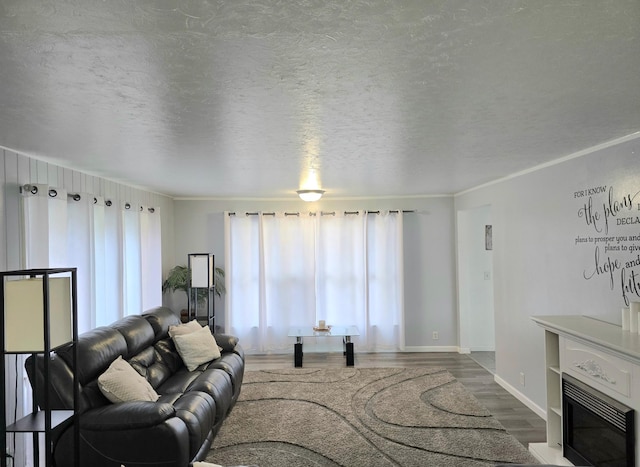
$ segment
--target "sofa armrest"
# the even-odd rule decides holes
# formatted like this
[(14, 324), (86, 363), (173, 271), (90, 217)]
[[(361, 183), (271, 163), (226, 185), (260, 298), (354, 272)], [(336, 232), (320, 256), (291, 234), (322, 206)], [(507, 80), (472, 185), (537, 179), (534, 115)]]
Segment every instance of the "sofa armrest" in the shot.
[(81, 429), (90, 430), (126, 430), (152, 427), (160, 424), (167, 420), (176, 416), (176, 411), (172, 404), (144, 401), (136, 401), (108, 405), (90, 410), (80, 415), (80, 423)]
[(239, 356), (240, 356), (243, 362), (244, 362), (245, 358), (245, 354), (243, 349), (240, 344), (237, 344), (234, 349), (233, 352)]
[(76, 448), (74, 441), (72, 425), (67, 426), (55, 443), (54, 451), (55, 465), (59, 467), (82, 467), (89, 466), (101, 467), (122, 465), (137, 466), (186, 467), (194, 457), (190, 444), (189, 430), (183, 420), (170, 414), (175, 412), (171, 404), (154, 402), (127, 402), (95, 408), (80, 414), (81, 437), (80, 441), (81, 465), (77, 466), (73, 464), (73, 454)]
[(234, 352), (235, 348), (238, 343), (238, 338), (235, 336), (224, 334), (214, 333), (213, 335), (215, 339), (218, 346), (222, 348), (222, 352)]

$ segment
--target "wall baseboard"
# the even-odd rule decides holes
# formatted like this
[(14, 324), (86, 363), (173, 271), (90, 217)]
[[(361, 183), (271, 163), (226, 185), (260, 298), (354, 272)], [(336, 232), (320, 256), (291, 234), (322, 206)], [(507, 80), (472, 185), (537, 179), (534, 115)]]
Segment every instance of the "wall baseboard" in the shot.
[(523, 394), (513, 386), (497, 375), (494, 375), (494, 381), (502, 387), (536, 414), (546, 421), (547, 417), (546, 411)]
[(459, 352), (459, 346), (405, 346), (402, 352)]
[(473, 347), (470, 349), (472, 353), (473, 352), (495, 352), (495, 346), (476, 346), (478, 347)]

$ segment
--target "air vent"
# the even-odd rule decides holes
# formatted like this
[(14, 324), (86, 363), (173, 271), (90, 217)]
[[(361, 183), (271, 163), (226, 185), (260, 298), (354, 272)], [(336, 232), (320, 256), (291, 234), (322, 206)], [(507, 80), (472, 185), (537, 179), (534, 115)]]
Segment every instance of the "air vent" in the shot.
[(565, 396), (573, 400), (622, 431), (627, 432), (626, 414), (628, 410), (620, 409), (616, 408), (612, 403), (606, 401), (594, 394), (592, 390), (586, 386), (581, 387), (563, 378), (563, 391)]

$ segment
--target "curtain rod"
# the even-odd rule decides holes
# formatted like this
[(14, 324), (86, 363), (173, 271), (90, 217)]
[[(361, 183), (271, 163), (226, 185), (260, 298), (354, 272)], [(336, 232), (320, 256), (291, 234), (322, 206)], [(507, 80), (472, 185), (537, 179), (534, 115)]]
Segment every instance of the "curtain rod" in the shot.
[[(29, 192), (34, 195), (38, 193), (39, 190), (37, 184), (26, 184), (19, 187), (19, 191), (23, 194)], [(82, 197), (80, 193), (67, 193), (67, 198), (71, 199), (76, 202), (80, 201)], [(54, 188), (48, 188), (48, 197), (54, 198), (58, 196), (58, 191)], [(104, 203), (106, 207), (111, 207), (113, 204), (112, 200), (106, 199)], [(147, 207), (147, 211), (152, 214), (156, 212), (154, 207)], [(131, 209), (132, 205), (130, 202), (126, 202), (124, 206), (127, 210)], [(99, 199), (95, 196), (93, 198), (93, 204), (97, 204)], [(144, 206), (140, 205), (139, 208), (140, 212), (144, 211)]]
[[(389, 210), (389, 213), (415, 213), (415, 210)], [(330, 215), (335, 216), (336, 212), (334, 211), (324, 212), (326, 211), (321, 211), (320, 214), (322, 216)], [(344, 211), (344, 215), (358, 215), (361, 213), (358, 211)], [(302, 213), (298, 212), (285, 212), (284, 215), (287, 216), (298, 216)], [(246, 212), (245, 215), (248, 216), (256, 216), (260, 214), (260, 212)], [(277, 214), (274, 212), (265, 212), (261, 214), (264, 216), (274, 216)], [(365, 214), (380, 214), (381, 211), (365, 211)], [(309, 212), (308, 215), (311, 216), (315, 216), (319, 213), (313, 212)], [(235, 216), (237, 212), (229, 212), (228, 215), (231, 216)]]

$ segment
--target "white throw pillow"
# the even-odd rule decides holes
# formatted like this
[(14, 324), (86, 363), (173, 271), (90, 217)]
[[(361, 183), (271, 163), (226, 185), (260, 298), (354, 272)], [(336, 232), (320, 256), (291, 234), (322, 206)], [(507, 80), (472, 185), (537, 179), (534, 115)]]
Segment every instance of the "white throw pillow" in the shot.
[(107, 399), (114, 403), (133, 401), (155, 401), (160, 397), (157, 393), (146, 379), (135, 370), (129, 363), (119, 356), (109, 367), (105, 372), (98, 377), (98, 386)]
[(168, 333), (171, 338), (177, 335), (182, 335), (191, 333), (200, 330), (202, 327), (195, 319), (186, 323), (178, 325), (173, 325), (169, 327)]
[(218, 358), (221, 356), (220, 351), (215, 340), (208, 327), (202, 327), (200, 330), (186, 334), (173, 336), (173, 341), (185, 365), (189, 371), (193, 371), (200, 365)]

